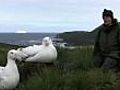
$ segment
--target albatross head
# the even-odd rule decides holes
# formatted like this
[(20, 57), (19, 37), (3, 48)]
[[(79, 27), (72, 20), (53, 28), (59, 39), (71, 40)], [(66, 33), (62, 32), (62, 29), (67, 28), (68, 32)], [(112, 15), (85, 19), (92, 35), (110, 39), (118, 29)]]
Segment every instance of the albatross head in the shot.
[(42, 45), (47, 46), (48, 46), (53, 43), (52, 42), (52, 41), (50, 37), (45, 37), (44, 39), (43, 37), (42, 44)]
[(18, 51), (14, 49), (13, 49), (9, 51), (7, 56), (8, 56), (9, 59), (14, 60), (19, 60), (19, 61), (25, 58), (26, 57), (28, 57), (23, 53), (18, 53)]

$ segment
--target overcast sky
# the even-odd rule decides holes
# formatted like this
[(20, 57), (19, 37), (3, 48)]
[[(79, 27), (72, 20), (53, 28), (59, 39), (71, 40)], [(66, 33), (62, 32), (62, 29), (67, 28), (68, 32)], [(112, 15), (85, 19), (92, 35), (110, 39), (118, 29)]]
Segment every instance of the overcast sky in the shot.
[(115, 18), (116, 17), (119, 21), (120, 19), (120, 0), (0, 0), (0, 32), (57, 32), (76, 31), (81, 31), (79, 30), (89, 31), (93, 30), (93, 29), (101, 24), (102, 24), (102, 13), (104, 8), (113, 10)]

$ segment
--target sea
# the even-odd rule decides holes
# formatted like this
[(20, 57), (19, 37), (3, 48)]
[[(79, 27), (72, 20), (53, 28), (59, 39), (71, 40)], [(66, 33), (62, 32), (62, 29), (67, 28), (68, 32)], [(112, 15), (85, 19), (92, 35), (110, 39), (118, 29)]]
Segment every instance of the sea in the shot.
[(20, 45), (24, 46), (28, 45), (41, 44), (42, 39), (45, 37), (51, 37), (52, 39), (56, 38), (56, 37), (58, 33), (0, 33), (0, 43), (10, 44), (15, 45)]

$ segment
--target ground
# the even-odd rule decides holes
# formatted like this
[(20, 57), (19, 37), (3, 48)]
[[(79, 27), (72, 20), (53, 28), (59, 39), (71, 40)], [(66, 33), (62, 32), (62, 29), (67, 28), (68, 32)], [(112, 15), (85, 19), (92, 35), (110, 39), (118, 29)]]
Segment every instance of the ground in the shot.
[[(66, 49), (61, 48), (57, 48), (58, 52), (58, 59), (53, 63), (55, 64), (49, 64), (31, 63), (27, 63), (17, 62), (17, 66), (18, 66), (21, 77), (21, 78), (20, 82), (18, 86), (15, 90), (119, 90), (120, 86), (120, 73), (115, 73), (111, 71), (109, 71), (103, 72), (101, 69), (97, 68), (94, 67), (91, 57), (92, 57), (93, 48), (87, 48), (87, 47), (85, 48)], [(14, 46), (2, 44), (0, 44), (0, 65), (5, 65), (6, 61), (6, 55), (9, 49), (18, 48), (18, 46)]]

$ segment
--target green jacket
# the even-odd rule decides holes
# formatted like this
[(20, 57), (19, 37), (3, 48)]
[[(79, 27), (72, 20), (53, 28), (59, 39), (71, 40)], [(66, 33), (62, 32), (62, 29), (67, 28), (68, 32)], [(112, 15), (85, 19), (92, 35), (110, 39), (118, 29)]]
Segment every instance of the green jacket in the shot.
[(100, 61), (100, 62), (104, 62), (102, 61), (107, 57), (113, 58), (118, 61), (120, 61), (120, 26), (116, 19), (114, 19), (113, 23), (110, 27), (106, 26), (103, 24), (97, 28), (95, 29), (99, 31), (98, 32), (95, 43), (93, 57), (96, 62), (97, 62), (98, 58)]

